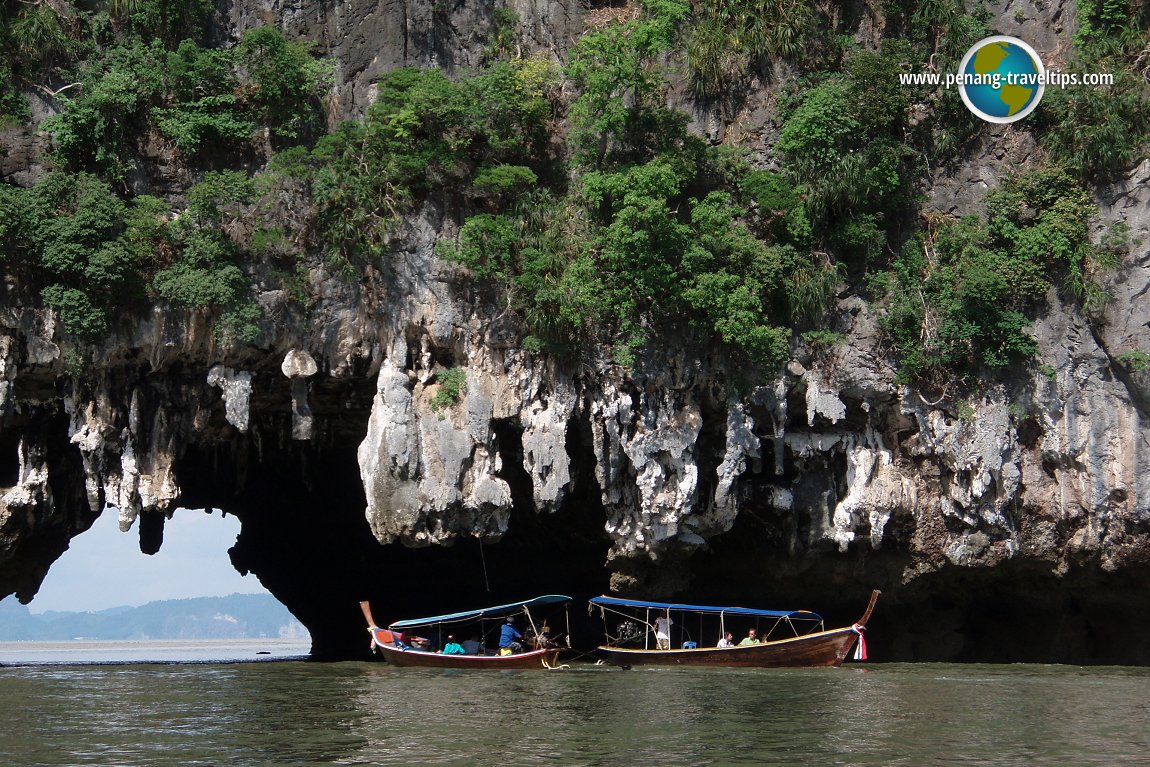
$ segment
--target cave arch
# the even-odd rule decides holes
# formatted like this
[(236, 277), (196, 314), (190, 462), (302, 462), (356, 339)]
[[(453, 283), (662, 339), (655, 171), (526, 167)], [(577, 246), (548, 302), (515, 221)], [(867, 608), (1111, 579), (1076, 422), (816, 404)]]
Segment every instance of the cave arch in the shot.
[[(609, 542), (603, 528), (604, 515), (593, 475), (593, 458), (588, 451), (573, 457), (572, 486), (559, 509), (544, 515), (534, 509), (526, 476), (513, 468), (506, 472), (514, 491), (508, 531), (498, 543), (463, 537), (449, 545), (410, 548), (399, 543), (382, 544), (373, 537), (364, 512), (366, 502), (356, 454), (362, 435), (349, 429), (329, 431), (308, 442), (269, 439), (257, 423), (252, 432), (227, 441), (190, 445), (175, 465), (181, 488), (180, 505), (223, 509), (239, 518), (243, 526), (229, 557), (239, 573), (251, 573), (307, 627), (312, 637), (312, 658), (322, 660), (367, 658), (370, 650), (357, 602), (370, 599), (380, 622), (510, 601), (539, 593), (567, 593), (579, 600), (607, 589), (608, 573), (604, 566)], [(521, 460), (514, 426), (507, 424), (499, 428), (504, 465)], [(568, 439), (568, 450), (578, 450), (582, 440)]]

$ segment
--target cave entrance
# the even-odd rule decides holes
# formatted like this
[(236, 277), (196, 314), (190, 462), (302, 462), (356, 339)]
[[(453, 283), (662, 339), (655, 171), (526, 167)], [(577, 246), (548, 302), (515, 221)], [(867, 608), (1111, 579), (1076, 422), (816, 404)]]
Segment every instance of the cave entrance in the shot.
[(176, 465), (183, 506), (221, 508), (241, 519), (243, 529), (230, 552), (232, 564), (241, 572), (251, 573), (310, 630), (313, 660), (368, 658), (370, 645), (359, 602), (368, 599), (379, 623), (506, 603), (546, 593), (568, 594), (578, 602), (606, 591), (609, 575), (604, 566), (610, 543), (604, 529), (605, 515), (594, 478), (595, 462), (587, 417), (575, 415), (569, 423), (566, 448), (570, 463), (570, 484), (558, 509), (536, 510), (523, 462), (522, 428), (513, 420), (496, 423), (496, 441), (513, 501), (508, 532), (499, 542), (484, 542), (464, 534), (450, 545), (409, 548), (399, 543), (381, 545), (373, 536), (365, 515), (366, 498), (357, 455), (366, 420), (339, 413), (308, 442), (266, 437), (291, 431), (268, 414), (254, 416), (252, 430), (228, 440), (188, 446)]
[[(231, 564), (228, 551), (240, 533), (240, 521), (233, 516), (181, 508), (159, 526), (160, 514), (143, 515), (127, 534), (119, 530), (117, 509), (107, 507), (87, 531), (73, 538), (68, 549), (53, 565), (29, 607), (33, 616), (54, 612), (90, 612), (113, 611), (120, 617), (102, 629), (85, 624), (84, 635), (94, 639), (204, 639), (287, 638), (306, 643), (306, 631), (254, 576), (243, 577)], [(163, 531), (163, 546), (151, 556), (141, 549), (155, 547), (157, 526)], [(153, 543), (142, 545), (140, 529), (149, 530)], [(147, 604), (149, 608), (130, 617), (124, 608), (138, 608)], [(151, 603), (194, 600), (183, 604), (157, 606)]]
[(494, 430), (503, 468), (499, 475), (509, 485), (512, 501), (508, 531), (498, 542), (484, 543), (477, 538), (464, 536), (447, 545), (412, 549), (397, 543), (383, 546), (372, 559), (373, 575), (364, 596), (372, 602), (375, 618), (381, 623), (509, 603), (546, 594), (562, 594), (572, 597), (570, 616), (573, 645), (585, 647), (599, 639), (599, 625), (588, 624), (585, 600), (608, 591), (609, 575), (605, 561), (611, 543), (605, 531), (606, 516), (594, 474), (595, 462), (588, 420), (575, 416), (568, 423), (566, 442), (570, 479), (558, 508), (541, 511), (535, 507), (530, 478), (523, 467), (522, 428), (514, 418), (495, 422)]

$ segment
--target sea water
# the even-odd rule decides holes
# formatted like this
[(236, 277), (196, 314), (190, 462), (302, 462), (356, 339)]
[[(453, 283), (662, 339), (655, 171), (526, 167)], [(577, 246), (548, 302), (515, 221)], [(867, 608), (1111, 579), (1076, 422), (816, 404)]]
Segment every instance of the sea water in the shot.
[[(127, 767), (223, 765), (730, 765), (1150, 765), (1150, 668), (852, 663), (838, 669), (766, 670), (641, 668), (628, 671), (581, 662), (554, 671), (440, 671), (393, 668), (381, 663), (314, 663), (297, 660), (209, 663), (200, 652), (188, 663), (19, 661), (0, 650), (0, 765), (123, 765)], [(251, 660), (215, 648), (221, 660)]]
[(305, 659), (311, 647), (308, 640), (260, 639), (220, 639), (216, 640), (83, 640), (61, 641), (22, 641), (0, 642), (0, 665), (69, 665), (135, 663), (203, 663), (266, 660)]

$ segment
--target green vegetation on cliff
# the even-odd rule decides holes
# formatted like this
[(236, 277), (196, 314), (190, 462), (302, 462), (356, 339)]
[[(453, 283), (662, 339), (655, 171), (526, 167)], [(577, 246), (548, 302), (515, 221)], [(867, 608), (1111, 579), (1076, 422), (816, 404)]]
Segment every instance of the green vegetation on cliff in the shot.
[(226, 340), (253, 341), (257, 333), (258, 309), (250, 296), (249, 279), (240, 265), (241, 256), (234, 242), (223, 233), (221, 205), (244, 201), (244, 189), (252, 184), (241, 172), (210, 172), (188, 192), (189, 207), (181, 216), (172, 215), (166, 202), (144, 194), (126, 201), (117, 196), (109, 184), (86, 172), (71, 173), (53, 172), (29, 190), (0, 185), (0, 241), (7, 245), (2, 253), (6, 268), (28, 286), (39, 286), (44, 303), (57, 311), (68, 334), (85, 343), (99, 343), (118, 318), (140, 312), (150, 296), (163, 298), (180, 307), (222, 310), (219, 330)]
[(5, 267), (28, 284), (38, 284), (45, 304), (57, 310), (68, 333), (82, 340), (96, 342), (105, 335), (115, 315), (139, 308), (144, 298), (144, 274), (155, 256), (157, 218), (165, 208), (158, 199), (142, 196), (126, 203), (104, 182), (89, 174), (51, 173), (32, 189), (0, 187), (0, 241), (6, 242)]
[(1123, 174), (1145, 154), (1145, 148), (1150, 139), (1150, 92), (1145, 73), (1150, 21), (1150, 6), (1135, 0), (1078, 0), (1079, 29), (1068, 70), (1089, 73), (1109, 73), (1115, 77), (1113, 85), (1105, 88), (1048, 88), (1036, 121), (1042, 144), (1052, 156), (1089, 181), (1110, 181)]
[(323, 129), (322, 95), (330, 72), (326, 64), (311, 57), (306, 46), (287, 41), (279, 31), (265, 26), (246, 33), (237, 46), (225, 50), (203, 48), (188, 38), (171, 51), (158, 40), (129, 39), (88, 59), (77, 71), (78, 95), (62, 94), (65, 110), (41, 126), (53, 133), (59, 159), (66, 169), (93, 171), (117, 182), (139, 167), (141, 156), (150, 151), (148, 141), (169, 141), (192, 168), (216, 165), (222, 160), (240, 164), (265, 134), (274, 147), (317, 137)]
[[(37, 74), (71, 80), (56, 93), (64, 111), (39, 125), (53, 136), (57, 169), (29, 189), (0, 185), (0, 257), (25, 288), (58, 312), (67, 335), (82, 343), (98, 343), (120, 319), (140, 312), (150, 299), (163, 299), (176, 306), (208, 311), (218, 318), (217, 331), (222, 339), (248, 343), (258, 337), (260, 312), (252, 297), (243, 248), (223, 230), (237, 207), (255, 199), (249, 175), (239, 170), (210, 171), (211, 166), (247, 165), (255, 152), (318, 139), (324, 124), (322, 99), (331, 67), (272, 27), (250, 30), (232, 49), (207, 49), (184, 35), (199, 36), (209, 10), (206, 4), (175, 4), (159, 0), (116, 5), (111, 12), (87, 13), (73, 7), (66, 19), (47, 6), (29, 6), (4, 17), (0, 41), (14, 52), (3, 94)], [(186, 203), (131, 192), (158, 158), (173, 151), (177, 159), (199, 175), (200, 181), (185, 191)]]
[(1026, 329), (1052, 284), (1084, 300), (1088, 309), (1103, 298), (1089, 278), (1095, 268), (1113, 263), (1114, 254), (1090, 242), (1089, 223), (1097, 209), (1086, 190), (1062, 168), (1040, 167), (1010, 179), (986, 198), (986, 218), (972, 216), (956, 220), (933, 216), (923, 231), (904, 245), (891, 270), (877, 276), (874, 282), (886, 296), (889, 309), (884, 321), (908, 377), (943, 387), (957, 373), (969, 376), (983, 367), (997, 368), (1032, 357), (1039, 349)]
[[(452, 73), (405, 68), (382, 75), (367, 113), (328, 132), (324, 100), (332, 64), (270, 26), (249, 30), (229, 47), (208, 46), (209, 4), (137, 0), (98, 10), (30, 3), (0, 9), (0, 121), (21, 121), (30, 116), (22, 92), (52, 84), (63, 111), (40, 125), (54, 137), (56, 170), (29, 189), (0, 185), (0, 258), (31, 301), (55, 308), (69, 337), (92, 344), (155, 300), (214, 317), (219, 338), (232, 343), (258, 342), (263, 317), (253, 291), (279, 286), (300, 305), (309, 302), (300, 274), (323, 261), (351, 280), (368, 268), (386, 270), (411, 215), (430, 202), (451, 220), (436, 248), (478, 292), (519, 317), (525, 349), (538, 352), (609, 347), (614, 360), (629, 366), (660, 333), (674, 332), (704, 345), (716, 341), (743, 362), (767, 371), (785, 362), (796, 339), (834, 339), (825, 313), (844, 282), (872, 301), (905, 379), (941, 386), (1032, 357), (1038, 348), (1027, 330), (1053, 285), (1091, 311), (1104, 299), (1094, 277), (1117, 256), (1115, 247), (1091, 242), (1092, 184), (1115, 178), (1145, 153), (1147, 86), (1136, 70), (1146, 43), (1145, 8), (1128, 0), (1080, 0), (1074, 63), (1085, 71), (1113, 71), (1120, 80), (1112, 89), (1051, 89), (1031, 127), (1049, 159), (1010, 178), (988, 195), (981, 217), (920, 216), (924, 186), (938, 163), (969, 155), (986, 132), (951, 89), (920, 95), (898, 83), (905, 71), (951, 71), (970, 44), (990, 32), (987, 9), (950, 0), (882, 2), (885, 37), (871, 49), (860, 45), (846, 9), (775, 0), (736, 0), (721, 5), (683, 0), (644, 0), (638, 14), (590, 28), (576, 41), (563, 64), (521, 52), (517, 15), (504, 7), (494, 13), (480, 68)], [(689, 116), (671, 107), (689, 91), (724, 114), (737, 112), (758, 84), (782, 73), (762, 147), (714, 146), (688, 128)]]
[(439, 70), (400, 69), (386, 74), (379, 83), (379, 96), (362, 121), (348, 121), (320, 140), (312, 152), (294, 152), (288, 161), (276, 165), (306, 184), (319, 211), (320, 237), (332, 256), (345, 263), (358, 258), (380, 258), (386, 254), (386, 237), (403, 217), (430, 194), (444, 195), (457, 204), (497, 206), (536, 182), (539, 176), (552, 174), (548, 125), (553, 109), (548, 97), (558, 83), (555, 68), (540, 59), (502, 63), (452, 80)]
[[(652, 330), (665, 329), (683, 319), (699, 337), (716, 336), (754, 364), (776, 367), (787, 358), (791, 322), (826, 303), (839, 277), (834, 266), (810, 253), (810, 226), (804, 226), (793, 184), (774, 173), (775, 195), (766, 193), (772, 182), (736, 153), (710, 148), (686, 131), (686, 118), (665, 106), (669, 84), (660, 60), (672, 50), (689, 7), (677, 2), (650, 3), (644, 17), (584, 34), (572, 54), (565, 75), (581, 91), (570, 105), (567, 130), (571, 146), (568, 174), (554, 180), (547, 193), (528, 196), (495, 212), (479, 212), (463, 221), (457, 243), (445, 243), (440, 252), (471, 267), (477, 276), (497, 279), (510, 286), (513, 302), (530, 329), (529, 346), (610, 340), (616, 361), (630, 365)], [(775, 226), (778, 215), (791, 217), (794, 228)], [(556, 221), (563, 221), (563, 232), (554, 232)], [(576, 179), (565, 195), (566, 178)]]

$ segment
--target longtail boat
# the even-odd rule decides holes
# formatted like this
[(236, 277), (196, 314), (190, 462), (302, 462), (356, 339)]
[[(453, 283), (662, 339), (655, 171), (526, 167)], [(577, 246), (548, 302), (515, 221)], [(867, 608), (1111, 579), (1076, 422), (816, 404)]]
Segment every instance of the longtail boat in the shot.
[[(597, 649), (612, 663), (625, 668), (640, 665), (666, 665), (740, 667), (804, 667), (841, 665), (852, 648), (856, 648), (856, 659), (866, 660), (864, 630), (881, 592), (875, 589), (860, 620), (847, 627), (826, 630), (822, 616), (806, 610), (783, 611), (639, 601), (602, 596), (589, 600), (593, 609), (598, 607), (606, 628), (613, 625), (614, 634), (607, 632), (607, 641)], [(738, 629), (741, 635), (754, 629), (758, 643), (729, 646), (715, 646), (732, 629)], [(697, 633), (690, 633), (697, 622)]]
[[(562, 595), (546, 595), (518, 602), (443, 615), (390, 622), (386, 629), (376, 626), (368, 601), (360, 603), (371, 637), (371, 648), (393, 666), (466, 669), (524, 669), (553, 668), (557, 666), (559, 653), (568, 645), (560, 645), (561, 640), (569, 641), (569, 624), (563, 634), (553, 636), (547, 621), (542, 618), (539, 608), (569, 603), (572, 598)], [(504, 623), (521, 617), (525, 619), (523, 642), (517, 642), (514, 650), (503, 651), (497, 646), (499, 633)], [(449, 649), (447, 639), (461, 645), (464, 637), (475, 637), (479, 646), (469, 653), (445, 653), (442, 649)]]

